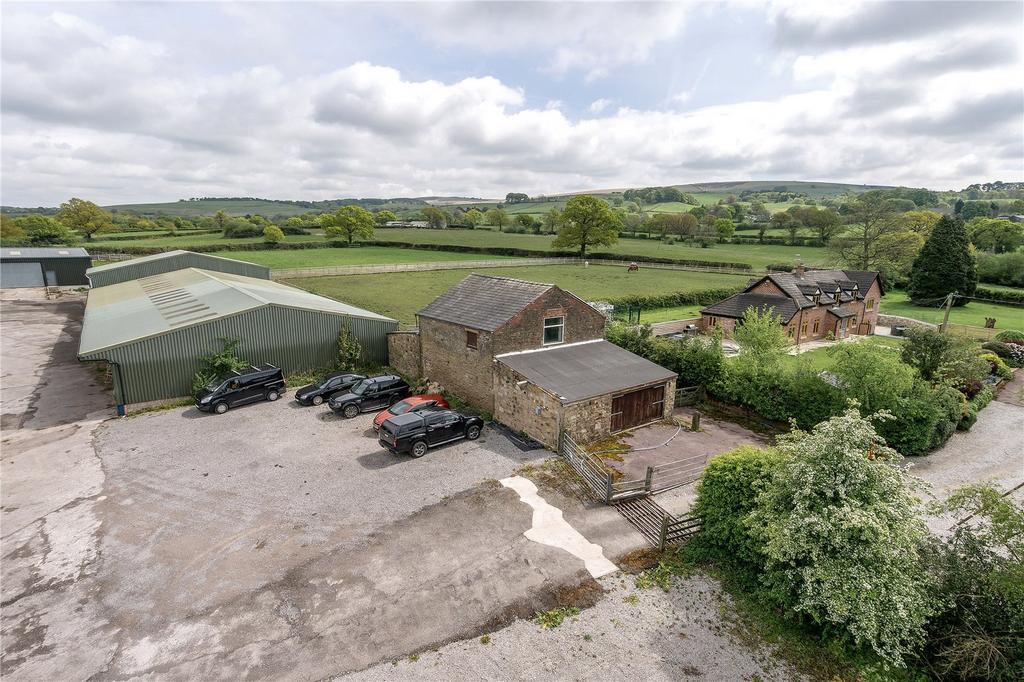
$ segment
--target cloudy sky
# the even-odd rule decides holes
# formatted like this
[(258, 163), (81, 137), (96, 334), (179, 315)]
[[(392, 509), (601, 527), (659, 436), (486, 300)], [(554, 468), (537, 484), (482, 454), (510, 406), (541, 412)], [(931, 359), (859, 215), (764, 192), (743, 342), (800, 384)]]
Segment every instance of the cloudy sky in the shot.
[(317, 199), (356, 196), (502, 196), (509, 191), (535, 193), (721, 180), (798, 179), (957, 188), (982, 180), (1024, 180), (1024, 2), (758, 2), (701, 3), (108, 3), (2, 3), (2, 204), (51, 206), (73, 195), (108, 203), (217, 196)]

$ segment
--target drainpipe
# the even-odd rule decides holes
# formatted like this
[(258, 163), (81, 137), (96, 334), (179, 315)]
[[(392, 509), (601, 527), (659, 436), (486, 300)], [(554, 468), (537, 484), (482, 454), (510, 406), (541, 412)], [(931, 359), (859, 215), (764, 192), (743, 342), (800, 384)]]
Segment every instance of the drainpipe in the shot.
[(121, 375), (120, 365), (118, 363), (108, 359), (86, 360), (76, 356), (79, 363), (100, 362), (106, 362), (115, 369), (114, 373), (118, 387), (117, 393), (119, 393), (122, 402), (116, 403), (116, 409), (118, 417), (123, 417), (126, 413), (125, 409), (126, 401), (125, 396), (126, 396), (123, 384), (123, 379)]

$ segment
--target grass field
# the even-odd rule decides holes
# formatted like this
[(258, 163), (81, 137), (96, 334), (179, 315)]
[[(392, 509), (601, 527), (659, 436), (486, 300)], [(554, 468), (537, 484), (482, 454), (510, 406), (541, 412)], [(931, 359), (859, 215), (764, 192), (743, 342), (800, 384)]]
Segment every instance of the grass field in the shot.
[[(250, 251), (230, 252), (227, 257), (259, 264), (275, 269), (336, 266), (392, 264), (459, 261), (468, 260), (506, 260), (508, 257), (468, 253), (459, 253), (383, 247), (364, 246), (352, 248), (338, 248)], [(214, 255), (225, 255), (222, 251)]]
[[(708, 248), (679, 244), (668, 245), (656, 240), (626, 238), (609, 247), (600, 247), (597, 251), (617, 254), (712, 261), (744, 262), (761, 269), (772, 263), (794, 263), (798, 254), (807, 263), (813, 265), (826, 264), (829, 259), (825, 249), (818, 247), (793, 247), (780, 245), (740, 244), (719, 244)], [(489, 230), (429, 230), (406, 228), (377, 230), (374, 238), (379, 241), (401, 241), (413, 243), (458, 244), (485, 247), (505, 247), (538, 250), (551, 250), (551, 235), (514, 234)]]
[[(605, 266), (556, 266), (489, 268), (481, 272), (490, 275), (514, 277), (539, 282), (554, 283), (588, 301), (601, 300), (633, 294), (647, 294), (734, 286), (740, 287), (747, 282), (746, 276), (680, 271), (651, 270), (629, 273), (624, 268)], [(288, 280), (290, 284), (394, 318), (406, 324), (413, 324), (415, 312), (468, 275), (468, 270), (439, 271), (307, 278)]]
[[(679, 244), (667, 245), (658, 240), (623, 238), (610, 247), (601, 247), (600, 251), (614, 254), (698, 260), (748, 263), (759, 270), (773, 263), (794, 263), (798, 254), (809, 265), (822, 265), (828, 262), (826, 250), (818, 247), (792, 247), (781, 245), (739, 244), (719, 244), (708, 248)], [(468, 230), (433, 230), (406, 228), (377, 230), (373, 238), (378, 241), (392, 241), (422, 244), (446, 244), (482, 247), (504, 247), (543, 251), (551, 251), (552, 235), (515, 234), (488, 229)], [(180, 234), (174, 237), (158, 236), (152, 238), (124, 241), (97, 239), (85, 245), (115, 249), (127, 247), (159, 247), (169, 250), (216, 244), (247, 244), (262, 243), (262, 237), (228, 239), (216, 234), (189, 235)], [(286, 236), (285, 243), (325, 241), (321, 234)], [(474, 258), (488, 257), (477, 254)]]
[[(984, 327), (986, 317), (996, 317), (996, 329), (1024, 330), (1024, 306), (1013, 306), (976, 301), (972, 301), (966, 305), (952, 308), (949, 317), (949, 323)], [(933, 307), (916, 306), (910, 303), (905, 292), (899, 291), (890, 291), (882, 298), (880, 311), (885, 314), (903, 316), (931, 323), (938, 324), (942, 322), (944, 312), (941, 306)]]

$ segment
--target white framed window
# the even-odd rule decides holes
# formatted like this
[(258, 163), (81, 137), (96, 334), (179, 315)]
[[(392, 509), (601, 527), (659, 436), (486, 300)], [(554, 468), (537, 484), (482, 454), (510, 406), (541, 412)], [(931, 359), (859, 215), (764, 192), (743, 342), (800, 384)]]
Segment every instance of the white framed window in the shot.
[(562, 343), (564, 338), (564, 316), (550, 317), (544, 318), (544, 334), (543, 341), (544, 345), (557, 344)]

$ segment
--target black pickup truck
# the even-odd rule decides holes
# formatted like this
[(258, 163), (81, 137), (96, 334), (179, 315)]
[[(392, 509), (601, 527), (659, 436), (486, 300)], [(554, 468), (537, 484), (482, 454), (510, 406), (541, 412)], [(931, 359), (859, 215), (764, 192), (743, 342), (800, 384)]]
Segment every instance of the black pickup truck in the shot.
[(426, 454), (429, 448), (464, 439), (473, 440), (479, 438), (484, 422), (480, 417), (464, 415), (450, 410), (438, 410), (427, 412), (410, 412), (392, 417), (383, 423), (379, 432), (378, 439), (383, 447), (395, 454), (407, 454), (418, 458)]

